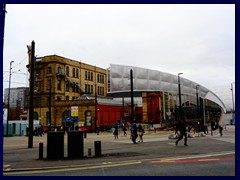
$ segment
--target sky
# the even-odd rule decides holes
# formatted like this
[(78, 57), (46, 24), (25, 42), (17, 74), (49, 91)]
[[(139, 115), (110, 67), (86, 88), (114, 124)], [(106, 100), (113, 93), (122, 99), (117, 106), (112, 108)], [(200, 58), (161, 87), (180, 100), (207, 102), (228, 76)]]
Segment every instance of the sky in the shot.
[(11, 87), (28, 87), (28, 75), (26, 67), (28, 63), (27, 47), (33, 40), (35, 43), (35, 55), (38, 57), (50, 55), (54, 54), (99, 67), (103, 68), (107, 68), (112, 64), (116, 64), (134, 66), (161, 71), (173, 74), (183, 73), (181, 77), (191, 80), (209, 89), (219, 96), (228, 109), (233, 107), (231, 85), (233, 85), (233, 95), (235, 104), (235, 4), (71, 4), (7, 4), (6, 8), (3, 64), (3, 90), (9, 86), (9, 79), (10, 61), (15, 61), (12, 65)]

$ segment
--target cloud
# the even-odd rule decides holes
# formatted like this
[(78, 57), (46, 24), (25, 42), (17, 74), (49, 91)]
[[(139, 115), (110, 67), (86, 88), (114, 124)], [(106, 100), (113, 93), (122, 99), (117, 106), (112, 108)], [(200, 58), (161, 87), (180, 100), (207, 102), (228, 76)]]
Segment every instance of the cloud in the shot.
[[(123, 4), (119, 5), (113, 4), (97, 4), (93, 5), (89, 4), (60, 5), (54, 4), (41, 5), (27, 4), (18, 5), (12, 4), (7, 4), (7, 11), (5, 25), (4, 64), (3, 68), (7, 71), (9, 68), (9, 63), (12, 59), (17, 64), (28, 55), (26, 45), (29, 45), (33, 39), (36, 44), (36, 53), (37, 57), (55, 54), (101, 67), (106, 68), (112, 63), (142, 67), (176, 74), (183, 71), (185, 77), (205, 86), (210, 89), (223, 84), (229, 84), (235, 81), (235, 8), (234, 4), (174, 4), (136, 4)], [(13, 80), (17, 81), (21, 81), (18, 76), (13, 76)], [(7, 79), (8, 74), (4, 74), (4, 79)], [(6, 81), (3, 88), (7, 88)], [(26, 65), (29, 61), (25, 60)]]

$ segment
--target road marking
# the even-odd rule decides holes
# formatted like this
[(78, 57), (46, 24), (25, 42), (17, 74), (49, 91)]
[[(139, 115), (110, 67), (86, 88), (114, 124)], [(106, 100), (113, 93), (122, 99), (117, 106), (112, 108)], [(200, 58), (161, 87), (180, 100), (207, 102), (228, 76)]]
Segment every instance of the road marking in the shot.
[(229, 157), (225, 158), (214, 158), (200, 159), (196, 158), (192, 159), (182, 159), (170, 160), (172, 161), (168, 160), (161, 160), (151, 161), (148, 163), (153, 164), (165, 164), (170, 163), (168, 164), (177, 163), (190, 163), (205, 162), (209, 162), (224, 161), (231, 161), (235, 160), (235, 157)]
[(217, 158), (213, 159), (215, 158), (211, 159), (200, 159), (197, 161), (202, 162), (206, 162), (215, 161), (219, 161), (221, 159)]
[(169, 160), (167, 161), (176, 160), (188, 159), (199, 158), (203, 158), (208, 157), (219, 156), (226, 155), (235, 154), (235, 151), (226, 151), (228, 152), (223, 152), (208, 154), (197, 155), (185, 156), (179, 157), (165, 158), (159, 159), (161, 160), (165, 160), (165, 161)]
[(92, 169), (105, 168), (121, 166), (132, 165), (136, 164), (140, 164), (143, 162), (139, 161), (126, 161), (122, 162), (116, 163), (107, 162), (107, 164), (97, 165), (93, 166), (89, 166), (73, 167), (67, 167), (56, 169), (42, 169), (27, 171), (28, 170), (18, 171), (5, 171), (4, 170), (3, 175), (13, 175), (28, 174), (45, 173), (57, 172), (61, 172), (64, 171), (64, 172), (68, 171), (85, 170)]

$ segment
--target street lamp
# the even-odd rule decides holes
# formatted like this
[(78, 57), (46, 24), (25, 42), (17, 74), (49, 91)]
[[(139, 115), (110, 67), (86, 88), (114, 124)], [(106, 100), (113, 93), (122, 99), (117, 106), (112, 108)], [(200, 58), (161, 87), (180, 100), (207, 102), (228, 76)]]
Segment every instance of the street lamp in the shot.
[(134, 121), (134, 106), (133, 91), (133, 71), (131, 68), (130, 73), (130, 79), (131, 93), (131, 122), (133, 125)]
[(10, 91), (11, 79), (11, 75), (12, 63), (15, 61), (11, 61), (10, 63), (10, 67), (9, 82), (8, 97), (8, 105), (7, 120), (7, 124), (6, 129), (7, 127), (6, 136), (8, 136), (8, 126), (9, 122), (10, 108)]
[(180, 79), (180, 75), (184, 73), (178, 73), (178, 84), (179, 98), (179, 113), (180, 119), (181, 121), (182, 114), (182, 110), (181, 97), (181, 92)]
[(231, 83), (231, 89), (230, 89), (232, 92), (232, 101), (233, 105), (232, 116), (234, 117), (235, 108), (234, 105), (234, 97), (233, 88), (233, 84), (236, 82), (232, 82), (234, 83)]
[(198, 87), (201, 85), (196, 85), (196, 99), (197, 103), (196, 101), (197, 105), (197, 112), (198, 126), (198, 130), (200, 133), (200, 127), (199, 114), (199, 102), (198, 91)]

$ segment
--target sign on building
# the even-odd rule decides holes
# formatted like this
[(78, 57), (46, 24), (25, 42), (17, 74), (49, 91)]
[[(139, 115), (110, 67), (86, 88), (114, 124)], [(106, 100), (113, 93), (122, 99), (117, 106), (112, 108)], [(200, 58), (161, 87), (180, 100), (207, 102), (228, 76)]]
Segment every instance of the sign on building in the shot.
[(71, 116), (74, 117), (78, 117), (78, 106), (71, 106)]

